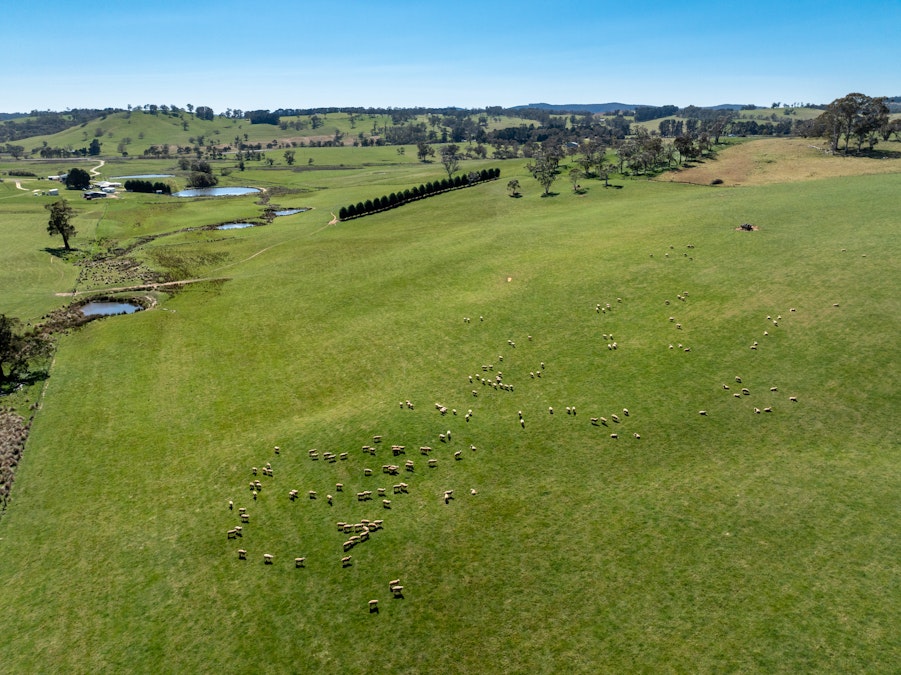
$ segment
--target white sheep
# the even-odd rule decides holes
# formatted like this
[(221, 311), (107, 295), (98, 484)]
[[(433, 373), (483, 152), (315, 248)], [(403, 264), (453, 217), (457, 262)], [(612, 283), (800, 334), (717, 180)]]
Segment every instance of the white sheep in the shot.
[(273, 562), (273, 555), (268, 553), (263, 555), (264, 559), (264, 564), (270, 564), (270, 566)]

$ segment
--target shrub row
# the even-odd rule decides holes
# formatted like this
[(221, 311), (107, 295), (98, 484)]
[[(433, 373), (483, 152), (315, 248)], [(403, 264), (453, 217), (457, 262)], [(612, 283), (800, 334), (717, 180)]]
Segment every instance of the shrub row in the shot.
[(157, 182), (151, 183), (151, 181), (131, 179), (124, 182), (124, 186), (126, 190), (131, 192), (154, 193), (171, 194), (171, 186), (163, 182)]
[(500, 174), (500, 168), (492, 168), (463, 175), (458, 175), (451, 179), (446, 178), (439, 181), (431, 182), (398, 192), (363, 202), (342, 207), (339, 211), (338, 218), (342, 221), (360, 217), (384, 210), (397, 207), (409, 202), (425, 198), (450, 190), (471, 186), (478, 183), (499, 178)]

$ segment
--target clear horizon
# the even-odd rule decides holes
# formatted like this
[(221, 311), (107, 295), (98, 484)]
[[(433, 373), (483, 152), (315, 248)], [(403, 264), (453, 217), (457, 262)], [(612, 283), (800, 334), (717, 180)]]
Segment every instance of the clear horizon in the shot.
[(710, 4), (691, 0), (681, 3), (645, 2), (640, 13), (622, 3), (570, 1), (550, 5), (531, 0), (492, 2), (459, 1), (451, 5), (432, 6), (405, 0), (389, 0), (377, 6), (357, 0), (347, 0), (337, 7), (276, 0), (250, 11), (236, 0), (177, 3), (171, 0), (88, 12), (72, 4), (51, 0), (37, 13), (22, 2), (4, 9), (7, 64), (0, 74), (0, 113), (148, 105), (210, 106), (214, 111), (322, 107), (509, 107), (531, 103), (584, 104), (615, 102), (650, 105), (709, 106), (724, 104), (826, 103), (855, 90), (871, 96), (901, 96), (901, 44), (893, 27), (901, 23), (901, 3), (861, 0), (852, 9), (805, 0), (789, 3), (762, 0), (751, 7), (712, 11)]

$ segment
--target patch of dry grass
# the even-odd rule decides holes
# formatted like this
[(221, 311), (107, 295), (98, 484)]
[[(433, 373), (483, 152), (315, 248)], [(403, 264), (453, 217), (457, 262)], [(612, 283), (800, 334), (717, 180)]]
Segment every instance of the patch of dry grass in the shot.
[(664, 174), (657, 180), (708, 185), (719, 178), (726, 186), (759, 185), (803, 181), (845, 176), (901, 172), (901, 149), (896, 149), (894, 142), (885, 145), (883, 158), (832, 155), (824, 152), (825, 144), (820, 140), (802, 139), (765, 138), (737, 144), (721, 151), (716, 160), (709, 160), (702, 164)]

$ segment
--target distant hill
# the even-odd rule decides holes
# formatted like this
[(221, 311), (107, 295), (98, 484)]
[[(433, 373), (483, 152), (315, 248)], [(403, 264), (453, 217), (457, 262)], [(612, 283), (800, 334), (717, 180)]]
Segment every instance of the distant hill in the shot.
[(540, 109), (558, 112), (581, 112), (602, 113), (620, 110), (631, 110), (635, 108), (637, 104), (629, 104), (614, 102), (609, 103), (591, 104), (564, 104), (532, 103), (525, 105), (515, 106), (509, 109), (515, 110), (520, 109)]
[[(639, 107), (656, 107), (643, 104), (629, 104), (617, 102), (608, 102), (610, 103), (587, 104), (562, 104), (532, 103), (525, 105), (521, 105), (510, 108), (512, 110), (533, 108), (547, 110), (555, 112), (580, 112), (605, 113), (620, 110), (633, 110)], [(746, 106), (746, 104), (721, 104), (714, 106), (698, 106), (701, 108), (715, 110), (739, 110)]]

